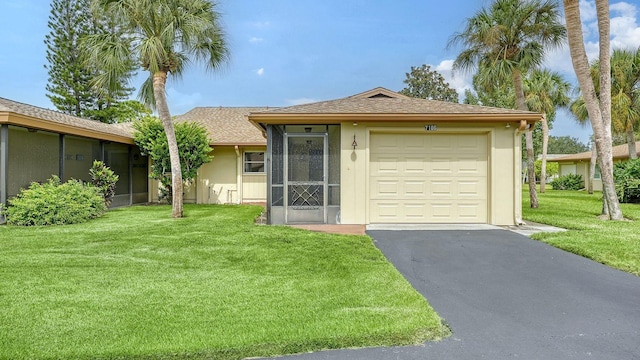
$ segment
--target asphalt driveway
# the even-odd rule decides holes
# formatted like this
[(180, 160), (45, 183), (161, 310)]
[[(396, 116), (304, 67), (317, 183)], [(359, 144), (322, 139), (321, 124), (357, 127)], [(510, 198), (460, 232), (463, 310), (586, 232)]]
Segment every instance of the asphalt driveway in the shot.
[(576, 359), (640, 359), (640, 278), (608, 267), (505, 230), (449, 231), (369, 231), (377, 246), (419, 292), (423, 294), (454, 331), (452, 336), (440, 342), (429, 342), (421, 346), (328, 351), (288, 357), (296, 359)]

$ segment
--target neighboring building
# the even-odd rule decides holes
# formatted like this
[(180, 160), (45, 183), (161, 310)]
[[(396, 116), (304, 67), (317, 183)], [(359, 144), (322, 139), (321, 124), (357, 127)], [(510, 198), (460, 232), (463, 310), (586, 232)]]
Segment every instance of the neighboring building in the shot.
[(120, 178), (116, 187), (116, 193), (111, 206), (120, 206), (148, 202), (148, 157), (141, 156), (138, 148), (134, 145), (130, 130), (123, 126), (101, 123), (5, 99), (0, 97), (0, 203), (6, 204), (7, 199), (18, 194), (21, 188), (27, 188), (31, 182), (44, 182), (54, 174), (64, 181), (73, 178), (90, 182), (89, 170), (94, 160), (103, 160)]
[[(559, 165), (559, 176), (574, 174), (581, 175), (586, 184), (590, 176), (590, 162), (592, 154), (593, 153), (590, 151), (568, 155), (548, 160), (551, 162), (557, 162)], [(613, 147), (612, 152), (614, 162), (629, 160), (629, 155), (628, 144), (624, 144)], [(594, 175), (593, 188), (594, 191), (602, 191), (602, 181), (600, 175), (600, 169), (596, 166)], [(636, 142), (636, 149), (640, 149), (640, 143), (640, 142)], [(640, 150), (638, 152), (638, 156), (640, 156)]]
[(252, 112), (249, 119), (267, 134), (267, 215), (269, 223), (332, 223), (355, 224), (397, 223), (485, 223), (499, 225), (513, 225), (521, 221), (520, 147), (522, 130), (540, 120), (542, 115), (536, 113), (411, 98), (383, 88), (376, 89), (341, 99), (256, 112)]
[[(18, 194), (21, 188), (27, 188), (32, 181), (42, 182), (57, 174), (63, 181), (73, 178), (90, 182), (89, 170), (94, 160), (102, 160), (120, 176), (112, 206), (119, 206), (158, 201), (158, 182), (148, 179), (149, 162), (146, 156), (142, 156), (133, 141), (133, 130), (130, 124), (106, 124), (0, 98), (0, 194), (0, 203), (6, 203), (7, 199)], [(212, 107), (208, 108), (196, 108), (183, 115), (177, 117), (175, 121), (193, 121), (202, 124), (208, 131), (211, 141), (213, 160), (199, 168), (197, 179), (185, 187), (185, 202), (200, 203), (264, 203), (266, 199), (266, 180), (264, 155), (266, 148), (266, 140), (260, 131), (247, 120), (249, 112), (269, 109), (264, 107), (223, 108)]]

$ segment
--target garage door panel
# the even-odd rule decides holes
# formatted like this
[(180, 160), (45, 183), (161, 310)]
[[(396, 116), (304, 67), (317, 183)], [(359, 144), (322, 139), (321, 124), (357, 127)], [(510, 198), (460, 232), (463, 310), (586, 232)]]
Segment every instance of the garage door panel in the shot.
[(453, 223), (457, 222), (482, 223), (487, 222), (487, 203), (488, 195), (487, 136), (470, 134), (371, 134), (369, 196), (370, 200), (369, 219), (371, 223)]

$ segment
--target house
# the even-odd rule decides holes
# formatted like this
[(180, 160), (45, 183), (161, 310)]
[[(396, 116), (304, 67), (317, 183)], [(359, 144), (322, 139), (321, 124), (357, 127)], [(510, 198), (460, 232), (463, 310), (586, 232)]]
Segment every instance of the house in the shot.
[(69, 115), (5, 99), (0, 97), (0, 204), (6, 204), (7, 199), (16, 195), (33, 181), (42, 182), (56, 174), (63, 181), (73, 178), (90, 182), (89, 170), (94, 160), (103, 160), (120, 178), (117, 184), (112, 206), (120, 206), (148, 202), (148, 161), (134, 144), (130, 129), (123, 125), (106, 124)]
[(248, 119), (263, 131), (267, 138), (267, 217), (270, 224), (319, 223), (365, 224), (387, 223), (484, 223), (498, 225), (513, 225), (521, 222), (521, 163), (520, 136), (525, 129), (541, 119), (542, 115), (537, 113), (411, 98), (383, 88), (374, 89), (341, 99), (253, 112)]
[[(568, 155), (547, 160), (551, 162), (557, 162), (559, 165), (559, 176), (571, 174), (581, 175), (586, 182), (590, 176), (590, 164), (592, 152), (590, 151), (580, 153)], [(629, 159), (629, 153), (628, 144), (624, 144), (615, 146), (612, 149), (612, 153), (614, 162), (624, 161)], [(600, 169), (596, 166), (594, 174), (593, 189), (595, 191), (602, 191), (602, 181), (600, 175)], [(636, 143), (636, 149), (639, 149), (637, 155), (640, 156), (640, 141)]]
[[(0, 203), (4, 204), (33, 181), (42, 182), (56, 174), (64, 181), (72, 178), (90, 182), (89, 170), (94, 160), (103, 160), (119, 177), (112, 206), (120, 206), (158, 201), (158, 182), (149, 179), (149, 161), (146, 156), (142, 156), (133, 141), (133, 130), (130, 124), (105, 124), (6, 99), (0, 97)], [(205, 126), (211, 138), (213, 161), (204, 165), (199, 171), (196, 181), (186, 187), (185, 202), (204, 203), (232, 203), (251, 202), (264, 203), (266, 199), (266, 178), (264, 162), (266, 140), (260, 131), (246, 119), (251, 111), (267, 110), (267, 107), (239, 108), (196, 108), (179, 117), (175, 121), (195, 121)]]

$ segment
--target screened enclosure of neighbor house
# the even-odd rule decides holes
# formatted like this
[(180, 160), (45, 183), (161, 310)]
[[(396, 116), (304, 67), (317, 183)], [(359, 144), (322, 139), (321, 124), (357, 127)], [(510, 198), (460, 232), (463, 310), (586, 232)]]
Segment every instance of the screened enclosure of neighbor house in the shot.
[(17, 195), (22, 188), (27, 188), (31, 182), (43, 182), (56, 175), (63, 181), (75, 179), (87, 182), (92, 181), (89, 172), (94, 160), (103, 160), (119, 177), (112, 207), (148, 202), (148, 186), (147, 157), (141, 156), (138, 148), (133, 145), (106, 142), (98, 140), (3, 124), (4, 140), (0, 149), (0, 165), (5, 167), (3, 183), (6, 184), (5, 189), (0, 189), (3, 193), (3, 201)]
[(267, 184), (268, 188), (267, 207), (269, 222), (273, 224), (324, 223), (333, 224), (340, 223), (340, 125), (267, 125)]

